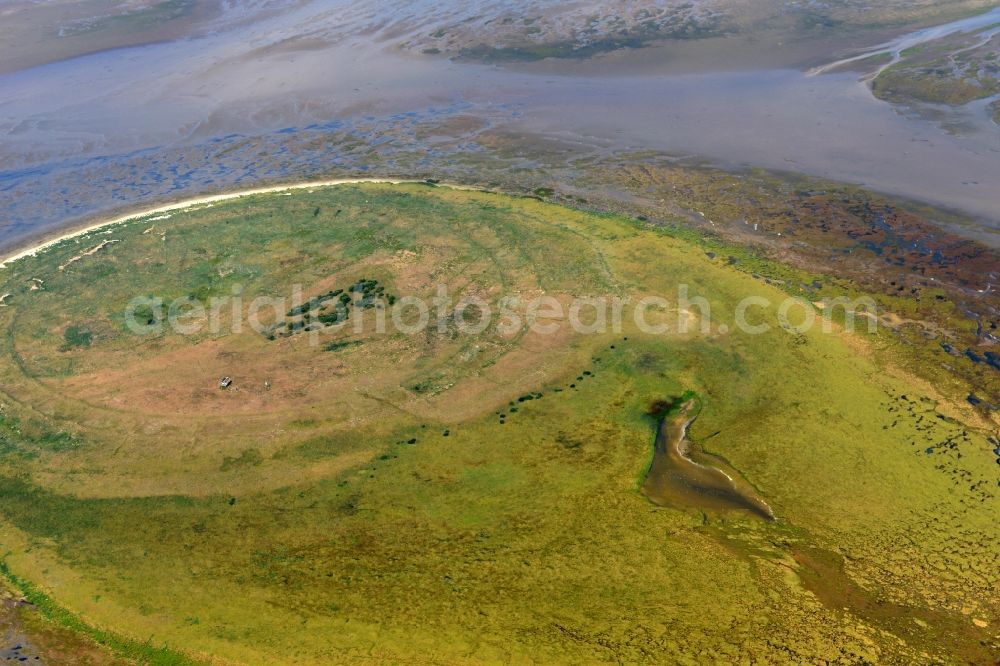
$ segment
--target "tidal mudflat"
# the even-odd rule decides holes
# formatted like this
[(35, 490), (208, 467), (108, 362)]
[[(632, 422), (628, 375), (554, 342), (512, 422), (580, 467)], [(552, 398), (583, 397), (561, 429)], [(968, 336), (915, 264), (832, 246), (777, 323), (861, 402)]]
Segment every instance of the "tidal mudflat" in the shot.
[[(668, 154), (692, 154), (730, 166), (751, 165), (833, 178), (963, 211), (982, 229), (974, 235), (989, 240), (996, 227), (995, 184), (1000, 182), (999, 135), (987, 114), (963, 113), (950, 135), (935, 121), (897, 113), (891, 105), (873, 98), (856, 73), (808, 76), (806, 65), (835, 58), (836, 29), (823, 28), (810, 52), (792, 28), (785, 28), (789, 43), (797, 45), (785, 59), (747, 68), (758, 58), (745, 52), (754, 29), (686, 41), (701, 58), (677, 58), (668, 50), (680, 48), (677, 41), (641, 49), (623, 49), (590, 59), (551, 59), (543, 62), (484, 65), (386, 47), (400, 36), (424, 29), (411, 13), (392, 15), (391, 28), (379, 22), (380, 13), (362, 5), (349, 10), (305, 2), (291, 11), (228, 18), (215, 29), (194, 33), (188, 38), (102, 52), (0, 75), (6, 95), (0, 110), (0, 204), (4, 206), (3, 241), (8, 245), (50, 227), (118, 207), (136, 207), (155, 197), (179, 198), (231, 187), (330, 174), (333, 168), (348, 175), (380, 167), (374, 157), (403, 150), (420, 153), (423, 170), (447, 169), (450, 150), (439, 154), (434, 136), (408, 134), (415, 122), (434, 122), (456, 110), (479, 123), (537, 135), (539, 141), (565, 139), (598, 151), (656, 150)], [(353, 129), (371, 154), (355, 152), (356, 143), (339, 141), (339, 132)], [(405, 176), (412, 165), (388, 162), (380, 175)], [(322, 35), (309, 40), (294, 38), (307, 24)], [(241, 145), (268, 145), (247, 156)], [(879, 44), (891, 26), (868, 36)], [(851, 43), (860, 49), (865, 43), (853, 34)]]

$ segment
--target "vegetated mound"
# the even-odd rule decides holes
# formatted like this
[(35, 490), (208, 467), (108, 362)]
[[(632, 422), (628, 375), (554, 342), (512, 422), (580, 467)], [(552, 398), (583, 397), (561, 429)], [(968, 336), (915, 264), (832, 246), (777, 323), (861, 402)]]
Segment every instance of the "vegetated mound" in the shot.
[[(336, 660), (669, 660), (697, 654), (716, 660), (795, 654), (801, 660), (981, 659), (995, 647), (999, 551), (996, 446), (973, 427), (937, 411), (941, 397), (892, 367), (876, 367), (866, 352), (869, 336), (782, 327), (776, 312), (789, 293), (675, 237), (623, 218), (589, 214), (525, 198), (420, 185), (365, 184), (245, 197), (92, 231), (3, 268), (0, 358), (0, 515), (5, 537), (6, 576), (83, 618), (67, 624), (111, 629), (119, 639), (93, 629), (96, 639), (127, 653), (123, 637), (238, 662), (297, 663)], [(653, 506), (639, 491), (656, 436), (650, 405), (690, 390), (702, 397), (702, 411), (686, 435), (702, 450), (739, 472), (779, 517), (770, 523), (746, 511)], [(544, 331), (504, 324), (522, 303), (544, 296), (565, 309)], [(593, 325), (600, 298), (622, 299), (621, 324)], [(746, 318), (769, 329), (756, 335), (739, 327), (735, 312), (750, 297)], [(198, 307), (217, 312), (215, 325), (194, 326)], [(649, 326), (638, 327), (631, 306), (652, 295), (642, 313)], [(798, 324), (813, 306), (799, 301), (788, 317)], [(263, 309), (252, 326), (255, 299), (285, 297)], [(157, 302), (180, 303), (173, 321)], [(413, 296), (430, 305), (425, 327)], [(450, 303), (435, 307), (440, 288)]]

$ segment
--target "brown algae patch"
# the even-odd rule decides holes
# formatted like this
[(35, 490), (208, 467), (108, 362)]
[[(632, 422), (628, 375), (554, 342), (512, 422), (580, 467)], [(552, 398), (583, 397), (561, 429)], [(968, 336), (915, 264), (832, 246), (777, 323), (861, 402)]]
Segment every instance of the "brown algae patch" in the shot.
[(741, 476), (738, 472), (722, 459), (707, 453), (692, 443), (687, 436), (688, 429), (700, 411), (700, 401), (692, 392), (688, 392), (674, 402), (659, 402), (653, 405), (653, 413), (662, 416), (657, 432), (652, 462), (642, 485), (642, 492), (655, 504), (662, 506), (686, 507), (719, 511), (738, 510), (747, 512), (769, 521), (776, 520), (772, 509)]

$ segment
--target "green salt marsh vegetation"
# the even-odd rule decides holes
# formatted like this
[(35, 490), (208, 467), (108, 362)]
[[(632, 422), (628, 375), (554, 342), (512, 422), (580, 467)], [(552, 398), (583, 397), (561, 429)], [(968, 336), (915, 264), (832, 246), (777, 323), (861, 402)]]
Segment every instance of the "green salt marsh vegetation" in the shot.
[[(779, 302), (789, 295), (781, 285), (758, 280), (685, 238), (617, 216), (582, 212), (530, 198), (412, 185), (369, 184), (249, 197), (94, 231), (0, 270), (0, 292), (14, 294), (0, 310), (0, 535), (7, 581), (52, 603), (51, 621), (91, 635), (115, 635), (108, 648), (132, 660), (131, 640), (184, 660), (229, 663), (592, 661), (783, 661), (987, 663), (1000, 649), (1000, 607), (993, 592), (1000, 583), (1000, 472), (987, 425), (874, 350), (886, 342), (877, 334), (782, 329), (774, 308), (754, 309), (754, 322), (771, 324), (768, 332), (752, 336), (735, 325), (733, 309), (747, 295)], [(349, 328), (276, 338), (226, 325), (185, 336), (165, 329), (140, 337), (128, 330), (123, 313), (135, 295), (190, 298), (201, 303), (239, 291), (245, 303), (302, 285), (303, 303), (361, 281), (393, 295), (432, 298), (439, 284), (497, 307), (503, 294), (546, 294), (561, 302), (600, 294), (675, 297), (680, 283), (712, 307), (710, 330), (652, 334), (625, 317), (621, 329), (601, 333), (461, 332), (456, 317), (419, 335)], [(642, 491), (658, 430), (650, 404), (695, 391), (702, 408), (687, 434), (699, 449), (731, 466), (773, 510), (776, 521), (718, 506), (652, 504)], [(648, 318), (671, 323), (677, 313), (669, 306)], [(67, 265), (69, 260), (111, 239), (118, 241)]]

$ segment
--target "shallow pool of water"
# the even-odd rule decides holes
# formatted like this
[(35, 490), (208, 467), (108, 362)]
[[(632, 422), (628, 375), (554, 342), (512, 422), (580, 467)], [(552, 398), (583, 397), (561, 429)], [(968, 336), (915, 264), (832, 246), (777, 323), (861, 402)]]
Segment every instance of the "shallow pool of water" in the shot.
[(772, 509), (740, 475), (725, 461), (694, 446), (687, 436), (688, 428), (697, 416), (700, 408), (697, 399), (688, 399), (662, 418), (657, 430), (652, 461), (642, 486), (643, 493), (654, 503), (659, 505), (710, 511), (743, 511), (768, 521), (776, 520)]

